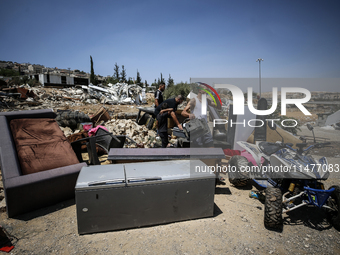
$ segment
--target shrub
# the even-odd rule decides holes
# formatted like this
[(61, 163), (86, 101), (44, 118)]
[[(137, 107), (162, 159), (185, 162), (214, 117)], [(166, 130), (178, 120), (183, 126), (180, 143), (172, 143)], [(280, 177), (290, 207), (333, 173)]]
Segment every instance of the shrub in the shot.
[(178, 95), (181, 95), (186, 98), (190, 92), (190, 84), (184, 83), (182, 82), (168, 88), (164, 91), (164, 98), (167, 99), (175, 97)]

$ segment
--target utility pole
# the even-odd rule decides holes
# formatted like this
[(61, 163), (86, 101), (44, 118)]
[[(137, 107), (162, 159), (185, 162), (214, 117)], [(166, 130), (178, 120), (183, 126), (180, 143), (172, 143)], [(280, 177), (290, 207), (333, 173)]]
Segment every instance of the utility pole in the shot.
[(261, 58), (259, 58), (255, 61), (258, 62), (259, 62), (259, 87), (260, 99), (261, 97), (261, 61), (265, 61)]

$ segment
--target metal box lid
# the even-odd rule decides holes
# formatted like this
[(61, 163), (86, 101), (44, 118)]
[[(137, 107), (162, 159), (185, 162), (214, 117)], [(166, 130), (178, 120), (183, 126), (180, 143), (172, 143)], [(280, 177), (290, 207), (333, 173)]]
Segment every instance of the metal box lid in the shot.
[(196, 160), (175, 160), (171, 161), (157, 161), (141, 163), (137, 163), (125, 164), (126, 180), (128, 186), (146, 184), (152, 184), (164, 182), (174, 182), (199, 179), (216, 178), (215, 174), (208, 172), (204, 172), (200, 171), (196, 172), (196, 166), (206, 166), (202, 161)]
[(113, 165), (100, 165), (83, 167), (80, 172), (77, 181), (75, 188), (76, 190), (87, 189), (92, 189), (100, 186), (101, 188), (106, 187), (110, 187), (114, 186), (116, 187), (125, 186), (125, 180), (124, 165), (119, 164)]
[(102, 188), (107, 188), (127, 186), (143, 185), (168, 182), (186, 181), (191, 180), (216, 178), (215, 174), (209, 171), (205, 163), (199, 160), (175, 160), (171, 161), (158, 161), (138, 163), (116, 164), (83, 167), (79, 174), (75, 190)]

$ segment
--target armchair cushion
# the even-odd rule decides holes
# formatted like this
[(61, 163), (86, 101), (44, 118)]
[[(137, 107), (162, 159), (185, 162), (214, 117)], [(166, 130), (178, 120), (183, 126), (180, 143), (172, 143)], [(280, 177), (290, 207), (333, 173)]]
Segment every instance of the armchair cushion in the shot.
[(16, 147), (19, 161), (21, 166), (22, 174), (30, 174), (52, 169), (71, 165), (79, 163), (78, 159), (66, 137), (65, 136), (54, 119), (40, 118), (31, 119), (15, 119), (11, 120), (10, 125), (13, 137)]

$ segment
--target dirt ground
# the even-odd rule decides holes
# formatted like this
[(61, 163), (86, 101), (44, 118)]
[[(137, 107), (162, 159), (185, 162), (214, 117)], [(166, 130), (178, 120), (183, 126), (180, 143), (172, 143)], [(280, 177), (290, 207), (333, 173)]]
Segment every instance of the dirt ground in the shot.
[[(225, 184), (216, 186), (215, 193), (214, 217), (205, 218), (154, 226), (101, 233), (83, 235), (79, 235), (77, 231), (76, 205), (74, 200), (67, 201), (14, 218), (9, 219), (4, 211), (0, 213), (0, 224), (12, 235), (16, 238), (14, 242), (15, 247), (10, 254), (285, 254), (289, 253), (300, 254), (340, 254), (340, 233), (332, 227), (323, 211), (312, 207), (305, 207), (284, 215), (284, 228), (280, 231), (267, 230), (263, 225), (264, 211), (264, 204), (258, 200), (249, 197), (249, 192), (257, 189), (251, 185), (241, 189), (235, 187), (226, 179)], [(329, 163), (340, 164), (340, 136), (337, 130), (329, 131), (319, 128), (315, 128), (315, 135), (327, 138), (333, 146), (329, 151), (314, 151), (312, 155), (319, 155), (328, 156)], [(339, 177), (334, 175), (324, 183), (327, 188), (334, 185), (340, 185)], [(300, 135), (312, 135), (304, 125), (301, 129)], [(118, 108), (123, 111), (128, 110), (130, 106), (123, 106), (127, 109)]]
[[(215, 203), (214, 216), (210, 218), (199, 219), (162, 225), (117, 231), (84, 235), (78, 235), (77, 230), (77, 222), (75, 201), (71, 200), (24, 215), (16, 219), (8, 219), (5, 213), (0, 214), (0, 222), (17, 240), (11, 254), (147, 254), (283, 254), (289, 253), (300, 254), (340, 254), (340, 234), (328, 222), (325, 213), (315, 208), (306, 207), (284, 216), (284, 226), (282, 231), (272, 231), (265, 228), (263, 224), (264, 205), (258, 200), (249, 198), (248, 194), (253, 187), (249, 186), (242, 189), (234, 188), (227, 180), (225, 184), (217, 186), (215, 193)], [(340, 184), (338, 179), (336, 184)]]

